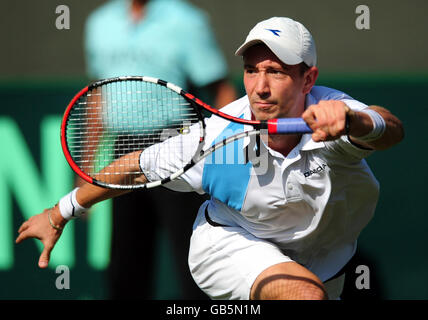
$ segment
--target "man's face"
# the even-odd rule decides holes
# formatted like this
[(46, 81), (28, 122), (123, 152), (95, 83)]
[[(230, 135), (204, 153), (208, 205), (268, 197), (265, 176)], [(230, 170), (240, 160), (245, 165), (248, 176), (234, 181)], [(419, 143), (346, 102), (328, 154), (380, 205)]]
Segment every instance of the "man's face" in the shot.
[(260, 44), (251, 47), (244, 52), (244, 84), (250, 103), (253, 114), (257, 120), (266, 120), (274, 118), (299, 117), (303, 113), (304, 109), (305, 96), (308, 91), (305, 81), (305, 77), (301, 72), (300, 65), (286, 65), (274, 55), (266, 45)]

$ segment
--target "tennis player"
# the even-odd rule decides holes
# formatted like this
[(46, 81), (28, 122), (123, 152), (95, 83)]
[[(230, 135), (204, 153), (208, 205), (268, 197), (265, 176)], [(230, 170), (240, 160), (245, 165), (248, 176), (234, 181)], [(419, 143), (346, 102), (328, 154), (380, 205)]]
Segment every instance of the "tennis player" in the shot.
[[(237, 117), (262, 120), (283, 117), (302, 117), (313, 130), (313, 134), (280, 136), (270, 136), (262, 141), (259, 152), (265, 155), (264, 170), (258, 171), (260, 165), (253, 161), (216, 162), (217, 157), (209, 157), (198, 163), (169, 185), (174, 190), (208, 193), (212, 198), (200, 207), (193, 228), (189, 256), (189, 267), (198, 286), (212, 299), (338, 299), (343, 289), (344, 277), (340, 272), (355, 253), (357, 237), (373, 216), (378, 199), (379, 185), (364, 158), (377, 150), (386, 149), (400, 142), (404, 135), (401, 121), (383, 107), (366, 105), (337, 90), (315, 85), (318, 73), (314, 40), (308, 30), (300, 23), (288, 18), (275, 17), (258, 23), (250, 32), (235, 54), (243, 57), (246, 95), (223, 108), (224, 112)], [(122, 194), (127, 191), (110, 190), (86, 184), (62, 198), (55, 207), (31, 218), (20, 227), (17, 242), (31, 237), (40, 239), (45, 246), (38, 263), (41, 268), (47, 267), (50, 254), (64, 227), (72, 215), (77, 216), (97, 202)], [(207, 145), (245, 128), (214, 116), (207, 120)], [(137, 179), (146, 180), (153, 174), (162, 176), (166, 167), (144, 157), (145, 151), (124, 156), (137, 168), (142, 168), (144, 173)], [(249, 138), (234, 144), (244, 151), (252, 142)], [(162, 160), (162, 145), (156, 145), (159, 155)], [(180, 151), (176, 149), (176, 158), (180, 159)], [(178, 139), (187, 139), (184, 134)]]

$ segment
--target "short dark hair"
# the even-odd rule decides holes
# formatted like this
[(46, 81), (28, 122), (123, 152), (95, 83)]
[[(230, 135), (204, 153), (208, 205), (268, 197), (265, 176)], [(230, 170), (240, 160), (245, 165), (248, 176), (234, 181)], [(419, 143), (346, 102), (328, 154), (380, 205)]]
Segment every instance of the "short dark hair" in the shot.
[(311, 68), (304, 62), (301, 62), (299, 65), (300, 67), (300, 71), (301, 75), (305, 75), (303, 74)]

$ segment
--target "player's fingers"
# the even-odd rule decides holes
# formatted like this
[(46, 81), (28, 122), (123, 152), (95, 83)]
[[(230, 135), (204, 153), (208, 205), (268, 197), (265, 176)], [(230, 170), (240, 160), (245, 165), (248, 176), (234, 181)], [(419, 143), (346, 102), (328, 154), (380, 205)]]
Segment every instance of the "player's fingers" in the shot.
[(17, 238), (16, 237), (15, 243), (18, 244), (27, 238), (27, 237), (25, 232), (20, 232), (20, 233)]
[(334, 131), (335, 135), (341, 135), (345, 133), (346, 117), (346, 111), (345, 107), (343, 103), (337, 103), (334, 109), (335, 119)]
[(20, 233), (26, 230), (29, 226), (29, 222), (27, 221), (25, 221), (20, 227), (18, 230), (18, 233)]
[[(323, 130), (325, 123), (324, 118), (325, 120), (325, 115), (323, 111), (321, 109), (319, 105), (313, 105), (306, 109), (302, 116), (303, 119), (313, 131), (314, 133), (320, 130)], [(315, 137), (319, 137), (316, 134), (312, 136)]]
[(49, 263), (50, 257), (51, 252), (53, 247), (51, 246), (45, 246), (41, 254), (38, 262), (38, 266), (41, 268), (47, 268)]
[(302, 115), (302, 119), (306, 122), (311, 129), (313, 129), (314, 124), (315, 126), (316, 120), (315, 113), (312, 106), (310, 106), (310, 107), (306, 109)]
[(325, 141), (327, 140), (328, 135), (325, 131), (318, 129), (320, 130), (316, 130), (312, 135), (312, 140), (316, 142)]
[(319, 136), (321, 141), (325, 140), (329, 133), (329, 116), (326, 109), (319, 106), (316, 110), (316, 116), (317, 122), (315, 126), (316, 130), (316, 133), (318, 130), (319, 134)]
[(35, 238), (40, 240), (40, 238), (34, 234), (31, 230), (32, 229), (27, 229), (24, 231), (22, 231), (16, 239), (15, 241), (17, 244), (29, 238)]
[(315, 142), (324, 141), (326, 136), (326, 135), (323, 131), (323, 125), (325, 121), (324, 120), (325, 116), (320, 107), (320, 105), (313, 105), (309, 107), (308, 107), (302, 115), (302, 117), (308, 125), (313, 131), (312, 138)]

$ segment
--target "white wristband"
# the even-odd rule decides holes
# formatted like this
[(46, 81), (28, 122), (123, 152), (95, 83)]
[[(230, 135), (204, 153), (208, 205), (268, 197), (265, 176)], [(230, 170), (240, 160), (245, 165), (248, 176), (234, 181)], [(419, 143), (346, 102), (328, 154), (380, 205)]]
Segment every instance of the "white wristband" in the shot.
[(80, 188), (75, 188), (75, 189), (63, 197), (59, 202), (59, 208), (60, 212), (64, 219), (68, 220), (76, 218), (81, 216), (86, 212), (87, 208), (82, 207), (77, 201), (76, 196), (77, 190)]
[(359, 141), (366, 142), (368, 142), (376, 140), (380, 138), (384, 133), (386, 128), (386, 124), (384, 119), (383, 118), (379, 113), (374, 110), (370, 109), (365, 109), (360, 111), (361, 112), (365, 113), (370, 116), (371, 119), (373, 124), (373, 128), (371, 132), (361, 137), (356, 137)]

